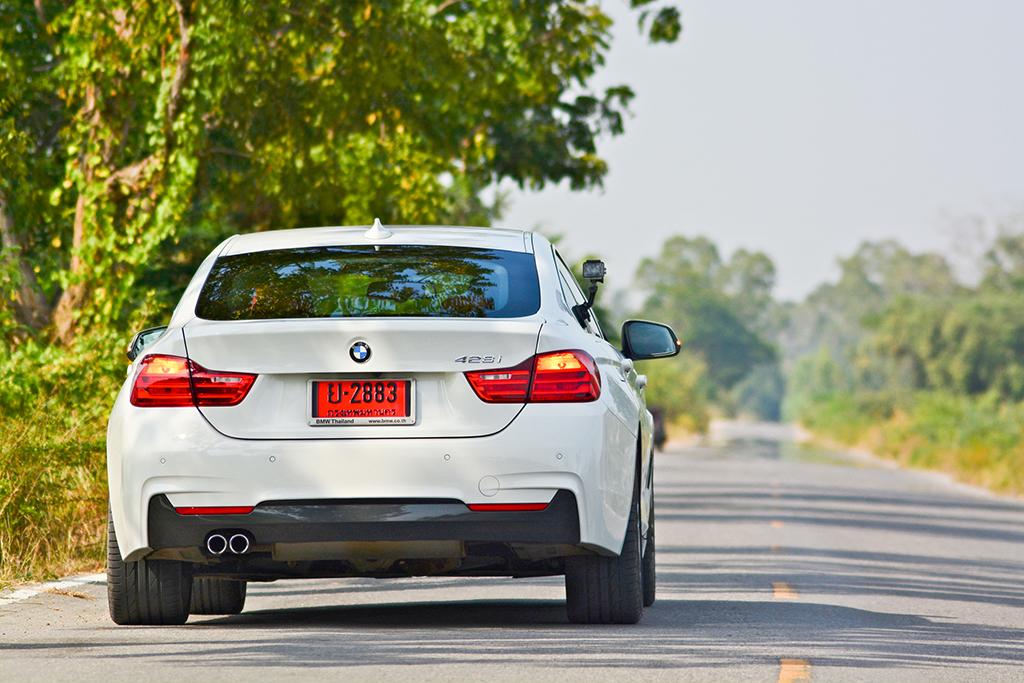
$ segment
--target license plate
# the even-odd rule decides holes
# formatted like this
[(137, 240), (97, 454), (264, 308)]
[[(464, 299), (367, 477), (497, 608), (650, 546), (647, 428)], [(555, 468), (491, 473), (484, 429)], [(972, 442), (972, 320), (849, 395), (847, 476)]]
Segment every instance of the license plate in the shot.
[(313, 380), (309, 381), (311, 398), (309, 424), (315, 426), (388, 425), (410, 425), (415, 423), (414, 382), (406, 379), (361, 379), (357, 380)]

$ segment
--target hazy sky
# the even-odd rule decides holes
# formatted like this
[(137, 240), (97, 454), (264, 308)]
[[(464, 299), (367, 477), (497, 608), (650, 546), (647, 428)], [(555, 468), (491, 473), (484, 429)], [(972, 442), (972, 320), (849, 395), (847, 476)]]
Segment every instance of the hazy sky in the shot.
[(685, 32), (675, 46), (650, 46), (637, 34), (634, 17), (624, 10), (626, 0), (608, 0), (604, 4), (617, 19), (612, 52), (598, 85), (628, 83), (638, 92), (624, 136), (604, 141), (599, 150), (611, 165), (603, 190), (572, 194), (566, 187), (549, 187), (540, 193), (513, 191), (511, 208), (500, 224), (565, 234), (569, 253), (599, 252), (609, 264), (609, 286), (625, 286), (642, 256), (656, 253), (665, 237), (678, 233), (709, 235), (727, 254), (739, 247), (765, 250), (778, 267), (778, 295), (796, 299), (836, 273), (835, 257), (850, 253), (862, 239), (896, 238), (915, 249), (952, 250), (951, 216), (996, 212), (1008, 204), (1024, 204), (1024, 0), (680, 0)]

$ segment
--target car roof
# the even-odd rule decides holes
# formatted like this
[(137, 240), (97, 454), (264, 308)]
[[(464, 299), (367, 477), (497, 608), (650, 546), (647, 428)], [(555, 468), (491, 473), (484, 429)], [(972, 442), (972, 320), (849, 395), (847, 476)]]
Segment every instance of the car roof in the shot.
[(223, 256), (273, 250), (328, 246), (407, 244), (424, 245), (442, 245), (496, 249), (520, 252), (533, 252), (532, 233), (519, 230), (491, 228), (446, 226), (403, 226), (381, 226), (391, 235), (375, 238), (365, 236), (371, 226), (348, 226), (293, 229), (238, 234), (228, 240), (219, 255)]

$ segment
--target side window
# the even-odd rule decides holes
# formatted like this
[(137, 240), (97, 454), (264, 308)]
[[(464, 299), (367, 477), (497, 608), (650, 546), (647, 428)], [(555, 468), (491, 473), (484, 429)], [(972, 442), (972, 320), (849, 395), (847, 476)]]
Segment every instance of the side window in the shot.
[[(555, 251), (555, 260), (563, 292), (567, 302), (570, 306), (585, 303), (587, 299), (571, 271), (565, 263), (561, 256)], [(604, 338), (598, 322), (593, 310), (591, 312), (591, 320), (586, 329), (594, 335)]]
[(584, 303), (586, 299), (575, 280), (573, 275), (560, 256), (556, 253), (556, 265), (564, 294), (569, 305)]

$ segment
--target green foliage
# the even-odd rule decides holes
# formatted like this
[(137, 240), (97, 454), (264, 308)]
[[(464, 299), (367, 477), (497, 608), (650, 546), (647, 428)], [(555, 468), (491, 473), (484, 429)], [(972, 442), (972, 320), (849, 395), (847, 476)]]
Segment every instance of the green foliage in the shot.
[(815, 432), (823, 434), (847, 444), (857, 444), (871, 428), (892, 418), (897, 401), (892, 395), (884, 393), (842, 393), (818, 394), (814, 400), (800, 404), (797, 416), (802, 425)]
[(682, 427), (691, 432), (704, 432), (707, 428), (709, 417), (709, 402), (705, 363), (694, 354), (684, 353), (674, 358), (638, 363), (637, 368), (640, 373), (647, 375), (649, 380), (646, 395), (648, 405), (662, 409), (666, 420)]
[[(982, 289), (987, 290), (1024, 293), (1024, 233), (1005, 233), (997, 237), (995, 242), (985, 255), (985, 270)], [(1019, 220), (1024, 221), (1024, 216)]]
[[(792, 359), (785, 413), (815, 432), (852, 444), (859, 444), (910, 465), (946, 470), (965, 480), (1007, 491), (1024, 491), (1024, 302), (1019, 284), (1024, 262), (1021, 236), (1007, 233), (999, 237), (986, 255), (984, 280), (973, 290), (956, 282), (946, 261), (934, 254), (913, 255), (894, 243), (864, 244), (853, 258), (843, 261), (840, 282), (818, 288), (790, 317), (789, 354)], [(806, 353), (806, 347), (815, 344), (818, 351)]]
[(851, 257), (839, 260), (840, 276), (837, 282), (819, 285), (803, 302), (788, 308), (786, 322), (778, 332), (777, 338), (788, 362), (792, 362), (825, 346), (832, 350), (835, 361), (848, 364), (846, 369), (852, 371), (853, 353), (864, 339), (867, 329), (865, 324), (880, 313), (895, 299), (902, 296), (919, 296), (940, 299), (953, 295), (959, 288), (950, 266), (941, 256), (934, 254), (913, 254), (894, 241), (864, 242)]
[[(300, 3), (175, 0), (171, 3), (86, 0), (75, 4), (0, 2), (0, 209), (15, 226), (2, 245), (24, 247), (18, 256), (39, 272), (39, 318), (53, 321), (61, 341), (68, 342), (79, 327), (121, 325), (148, 284), (175, 290), (181, 281), (165, 260), (170, 252), (185, 266), (223, 237), (236, 231), (307, 225), (369, 223), (375, 216), (394, 223), (489, 222), (502, 205), (481, 201), (481, 190), (505, 179), (530, 188), (564, 180), (575, 190), (599, 185), (608, 169), (596, 150), (599, 138), (622, 133), (632, 90), (624, 84), (596, 90), (591, 84), (609, 49), (611, 21), (598, 3), (499, 1), (484, 3), (390, 0), (376, 3), (309, 0)], [(678, 11), (661, 5), (644, 28), (653, 42), (672, 42), (679, 34)]]
[(989, 393), (1014, 401), (1024, 400), (1024, 296), (1010, 294), (979, 292), (971, 295), (942, 300), (903, 297), (882, 313), (873, 328), (869, 343), (872, 350), (881, 356), (900, 361), (910, 370), (911, 388), (946, 391), (954, 394), (973, 395)]
[[(681, 15), (677, 7), (671, 6), (666, 6), (656, 9), (645, 9), (640, 12), (638, 23), (642, 31), (648, 29), (650, 42), (675, 42), (682, 31)], [(652, 4), (655, 0), (629, 0), (632, 8), (645, 7)]]

